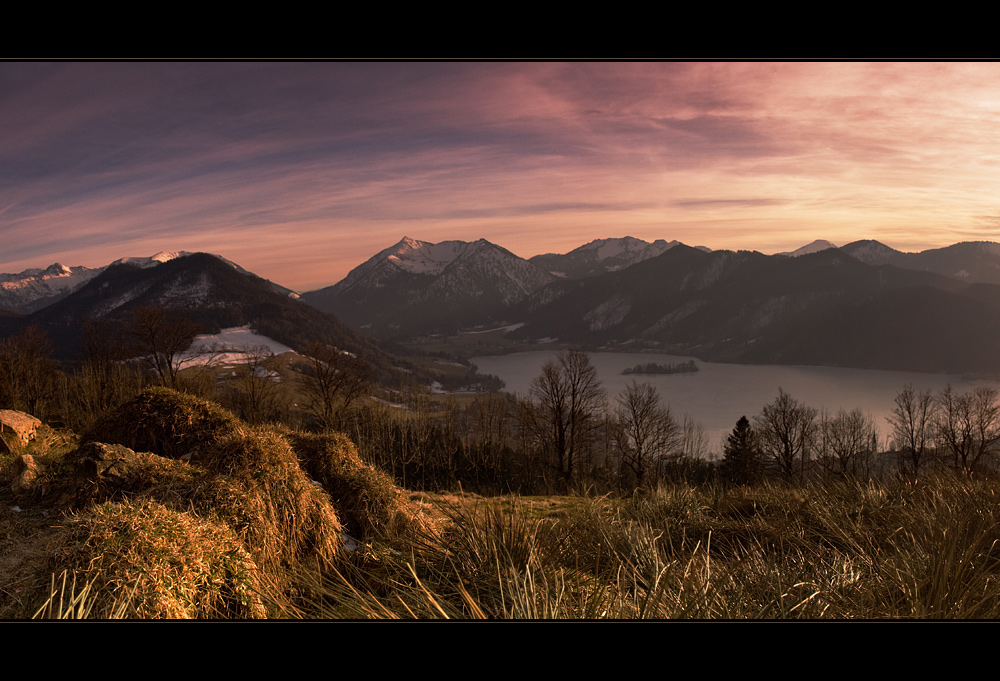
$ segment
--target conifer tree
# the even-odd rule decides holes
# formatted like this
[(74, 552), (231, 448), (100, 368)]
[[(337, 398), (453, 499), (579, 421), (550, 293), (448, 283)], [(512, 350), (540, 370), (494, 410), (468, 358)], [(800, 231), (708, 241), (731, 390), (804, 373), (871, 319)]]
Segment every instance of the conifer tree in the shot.
[(722, 462), (722, 474), (725, 480), (742, 484), (749, 484), (759, 479), (763, 471), (763, 458), (758, 444), (756, 435), (746, 416), (741, 416), (732, 432), (727, 438), (724, 448), (724, 456)]

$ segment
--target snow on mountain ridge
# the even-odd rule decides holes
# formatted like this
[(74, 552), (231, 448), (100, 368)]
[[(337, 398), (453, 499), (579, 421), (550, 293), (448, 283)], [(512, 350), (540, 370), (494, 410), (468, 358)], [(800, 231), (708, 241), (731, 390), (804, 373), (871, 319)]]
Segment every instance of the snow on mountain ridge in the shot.
[(445, 241), (436, 244), (414, 240), (405, 236), (392, 253), (386, 256), (386, 260), (390, 261), (400, 269), (413, 274), (426, 274), (434, 276), (440, 275), (448, 265), (467, 251), (469, 246), (475, 246), (481, 242)]
[[(123, 257), (103, 267), (91, 268), (83, 266), (69, 267), (56, 263), (44, 269), (32, 268), (16, 274), (0, 274), (0, 307), (21, 312), (32, 312), (78, 290), (110, 267), (118, 265), (128, 265), (145, 269), (151, 268), (196, 253), (184, 251), (169, 252), (161, 251), (149, 257)], [(257, 276), (228, 259), (216, 254), (210, 254), (245, 275)], [(271, 286), (278, 292), (291, 298), (299, 298), (298, 294), (270, 281)]]
[(0, 308), (7, 308), (22, 311), (32, 311), (45, 302), (68, 294), (81, 287), (102, 272), (103, 268), (92, 269), (83, 266), (69, 267), (56, 263), (44, 269), (33, 268), (14, 274), (0, 274)]
[(565, 254), (545, 254), (532, 257), (529, 261), (560, 277), (579, 278), (601, 273), (617, 271), (657, 256), (679, 244), (676, 240), (669, 242), (659, 239), (651, 243), (629, 236), (616, 238), (596, 239)]
[[(117, 265), (128, 264), (143, 268), (153, 267), (163, 263), (168, 262), (177, 258), (194, 254), (186, 251), (170, 252), (162, 251), (148, 257), (123, 257), (113, 262), (112, 265)], [(219, 258), (230, 264), (234, 264), (220, 256), (216, 255)]]
[(987, 254), (1000, 257), (1000, 243), (992, 242), (981, 242), (981, 249)]

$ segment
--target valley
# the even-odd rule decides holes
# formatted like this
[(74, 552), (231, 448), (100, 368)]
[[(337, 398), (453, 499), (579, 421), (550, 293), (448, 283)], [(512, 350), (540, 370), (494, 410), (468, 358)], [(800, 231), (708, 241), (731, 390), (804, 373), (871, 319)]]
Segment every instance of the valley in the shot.
[[(376, 357), (390, 347), (405, 356), (444, 355), (467, 361), (471, 357), (572, 346), (594, 351), (647, 352), (693, 357), (710, 362), (815, 366), (960, 374), (1000, 374), (1000, 245), (987, 242), (963, 243), (919, 253), (902, 253), (875, 241), (855, 241), (840, 248), (820, 239), (794, 252), (770, 256), (750, 251), (717, 251), (664, 240), (651, 243), (629, 237), (593, 241), (565, 254), (547, 254), (525, 259), (485, 240), (428, 243), (407, 237), (356, 267), (336, 286), (300, 294), (263, 279), (220, 256), (179, 252), (120, 258), (101, 268), (55, 266), (0, 276), (0, 337), (34, 324), (51, 334), (57, 356), (68, 361), (79, 355), (81, 322), (100, 320), (119, 327), (138, 306), (160, 305), (182, 312), (209, 333), (242, 325), (293, 350), (315, 340)], [(387, 381), (392, 359), (377, 360)]]
[[(910, 537), (922, 557), (942, 539), (920, 535), (922, 524), (974, 526), (998, 462), (1000, 395), (997, 355), (1000, 252), (990, 244), (958, 244), (943, 257), (903, 257), (871, 243), (839, 248), (813, 243), (793, 254), (716, 251), (666, 241), (600, 240), (540, 267), (484, 241), (432, 244), (407, 238), (360, 266), (332, 290), (297, 294), (215, 255), (172, 253), (118, 260), (94, 273), (58, 266), (4, 277), (21, 305), (0, 316), (0, 405), (39, 416), (36, 442), (5, 444), (0, 531), (5, 564), (0, 609), (8, 617), (660, 617), (925, 616), (996, 612), (976, 592), (950, 589), (960, 606), (879, 596), (887, 581), (918, 579), (924, 564), (911, 558)], [(865, 573), (848, 587), (772, 594), (760, 570), (781, 582), (798, 573), (770, 548), (793, 545), (829, 580)], [(929, 410), (918, 439), (906, 440), (906, 426), (922, 404)], [(977, 561), (991, 529), (958, 541)], [(490, 593), (532, 590), (522, 609)], [(557, 589), (521, 581), (525, 565)], [(644, 585), (670, 574), (680, 581), (667, 590)], [(569, 580), (580, 601), (566, 602), (558, 580)], [(885, 546), (878, 562), (856, 546)], [(52, 562), (33, 546), (61, 546)], [(121, 580), (141, 585), (141, 595), (117, 588)], [(724, 592), (734, 579), (743, 591), (730, 599)], [(484, 560), (479, 540), (499, 552)], [(419, 569), (419, 591), (404, 587)], [(933, 499), (909, 492), (918, 483)], [(70, 519), (53, 528), (53, 513)]]

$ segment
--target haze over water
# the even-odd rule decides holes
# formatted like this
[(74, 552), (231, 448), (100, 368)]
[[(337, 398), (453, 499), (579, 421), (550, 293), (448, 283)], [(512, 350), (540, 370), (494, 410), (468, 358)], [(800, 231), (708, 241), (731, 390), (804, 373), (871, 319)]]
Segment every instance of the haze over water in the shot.
[[(1000, 389), (1000, 382), (954, 375), (809, 366), (755, 365), (712, 363), (696, 360), (699, 372), (664, 375), (621, 375), (624, 369), (651, 362), (659, 364), (676, 363), (693, 359), (685, 356), (641, 353), (588, 353), (608, 394), (610, 405), (632, 379), (654, 385), (679, 422), (687, 413), (704, 428), (710, 452), (721, 454), (723, 441), (743, 414), (751, 419), (778, 396), (779, 387), (802, 403), (835, 416), (839, 410), (849, 411), (857, 407), (874, 417), (881, 438), (887, 438), (891, 429), (886, 421), (894, 406), (894, 397), (908, 382), (918, 390), (929, 389), (936, 393), (950, 383), (960, 394), (984, 384)], [(537, 351), (498, 356), (478, 357), (471, 359), (481, 373), (495, 374), (506, 382), (506, 392), (528, 395), (531, 381), (539, 375), (543, 364), (556, 356), (556, 351)]]

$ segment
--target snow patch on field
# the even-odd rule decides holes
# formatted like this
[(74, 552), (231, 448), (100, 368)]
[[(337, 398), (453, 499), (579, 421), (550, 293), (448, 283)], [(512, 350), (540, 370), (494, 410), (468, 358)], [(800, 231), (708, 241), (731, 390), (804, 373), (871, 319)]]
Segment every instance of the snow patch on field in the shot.
[(251, 351), (261, 350), (266, 354), (278, 355), (293, 351), (291, 348), (270, 338), (257, 334), (250, 329), (249, 325), (223, 329), (217, 334), (205, 334), (197, 336), (191, 346), (184, 354), (181, 360), (185, 366), (197, 366), (207, 364), (233, 364), (246, 363), (251, 357)]

